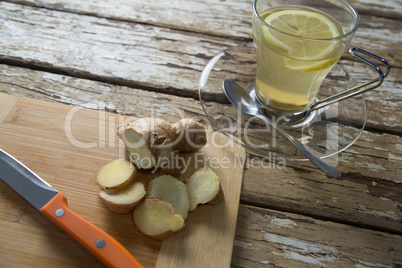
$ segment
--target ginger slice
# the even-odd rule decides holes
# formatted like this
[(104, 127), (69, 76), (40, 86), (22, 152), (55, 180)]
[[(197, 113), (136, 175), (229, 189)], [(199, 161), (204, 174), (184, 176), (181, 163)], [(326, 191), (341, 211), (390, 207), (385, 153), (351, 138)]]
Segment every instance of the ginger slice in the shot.
[(124, 159), (117, 159), (103, 166), (99, 171), (97, 175), (97, 181), (101, 188), (109, 194), (114, 194), (116, 193), (132, 182), (136, 172), (135, 166), (128, 161)]
[(173, 233), (181, 230), (184, 226), (184, 220), (181, 215), (177, 213), (171, 204), (165, 201), (160, 200), (152, 198), (153, 199), (147, 199), (141, 203), (134, 209), (133, 216), (133, 220), (138, 230), (145, 235), (152, 238), (156, 239), (161, 240), (167, 237)]
[(187, 179), (186, 183), (190, 199), (190, 206), (189, 211), (193, 211), (200, 204), (214, 204), (220, 201), (223, 197), (223, 192), (220, 185), (220, 181), (218, 176), (208, 167), (204, 167), (199, 169), (191, 176)]
[(152, 180), (148, 185), (146, 198), (154, 198), (165, 201), (172, 204), (177, 213), (181, 215), (183, 219), (186, 219), (187, 217), (190, 205), (189, 195), (188, 194), (186, 185), (184, 183), (169, 175), (162, 175)]
[(120, 214), (127, 214), (131, 213), (138, 204), (142, 201), (146, 194), (146, 191), (143, 182), (133, 182), (125, 187), (116, 194), (112, 195), (103, 190), (99, 191), (99, 195), (101, 199), (111, 211)]

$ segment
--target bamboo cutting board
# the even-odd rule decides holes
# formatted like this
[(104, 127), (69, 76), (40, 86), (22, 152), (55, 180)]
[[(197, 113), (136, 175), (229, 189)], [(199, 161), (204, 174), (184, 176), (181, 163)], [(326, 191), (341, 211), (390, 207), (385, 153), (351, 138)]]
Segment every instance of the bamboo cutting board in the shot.
[[(216, 205), (202, 205), (188, 215), (185, 228), (162, 242), (148, 238), (139, 233), (132, 222), (131, 215), (118, 215), (111, 212), (103, 205), (98, 196), (99, 188), (96, 184), (96, 174), (101, 167), (112, 160), (125, 157), (125, 148), (115, 135), (116, 127), (125, 120), (122, 116), (70, 106), (5, 95), (0, 95), (0, 147), (18, 159), (66, 196), (70, 208), (82, 217), (96, 225), (114, 237), (124, 246), (146, 267), (230, 267), (233, 246), (245, 155), (245, 150), (216, 132), (209, 133), (209, 141), (206, 147), (196, 154), (188, 154), (177, 160), (186, 167), (180, 175), (182, 179), (199, 167), (208, 164), (221, 179), (225, 198)], [(98, 267), (103, 266), (4, 183), (0, 180), (0, 267)], [(158, 175), (158, 171), (154, 174), (148, 173), (143, 176), (148, 180)]]

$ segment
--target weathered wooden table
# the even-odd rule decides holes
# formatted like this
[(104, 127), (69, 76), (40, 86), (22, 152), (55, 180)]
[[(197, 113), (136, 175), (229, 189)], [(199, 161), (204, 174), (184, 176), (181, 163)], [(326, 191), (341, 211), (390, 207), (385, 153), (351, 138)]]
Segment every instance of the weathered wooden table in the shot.
[[(198, 96), (198, 83), (201, 72), (210, 59), (225, 48), (252, 42), (251, 25), (252, 2), (248, 0), (219, 1), (215, 0), (184, 1), (96, 0), (81, 1), (73, 0), (9, 0), (0, 2), (0, 92), (11, 95), (111, 112), (127, 116), (144, 117), (152, 112), (171, 121), (177, 120), (176, 107), (190, 116), (203, 115)], [(387, 59), (391, 66), (391, 73), (380, 88), (365, 94), (367, 106), (367, 124), (360, 138), (352, 146), (335, 157), (327, 159), (344, 174), (340, 179), (328, 179), (310, 162), (287, 162), (285, 170), (272, 167), (255, 169), (246, 164), (244, 173), (231, 266), (239, 267), (402, 267), (402, 101), (401, 84), (402, 70), (402, 4), (400, 0), (381, 1), (355, 0), (351, 2), (361, 15), (361, 24), (352, 43)], [(367, 81), (371, 69), (345, 54), (339, 64), (359, 83)], [(210, 98), (221, 98), (222, 92), (210, 92)], [(8, 246), (0, 241), (0, 251), (4, 251)]]

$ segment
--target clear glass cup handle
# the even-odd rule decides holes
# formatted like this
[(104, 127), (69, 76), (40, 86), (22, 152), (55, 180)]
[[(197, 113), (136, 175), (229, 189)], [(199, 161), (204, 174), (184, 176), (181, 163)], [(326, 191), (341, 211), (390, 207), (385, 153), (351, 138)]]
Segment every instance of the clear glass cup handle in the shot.
[[(367, 64), (376, 70), (379, 76), (369, 81), (338, 93), (321, 100), (313, 104), (308, 110), (308, 112), (314, 111), (333, 103), (338, 102), (343, 100), (365, 92), (369, 91), (378, 87), (382, 84), (385, 78), (390, 72), (390, 67), (387, 61), (383, 58), (375, 55), (362, 49), (358, 48), (352, 48), (348, 51), (351, 55)], [(375, 64), (358, 54), (362, 54), (381, 62), (385, 66), (386, 70), (384, 74), (383, 70)]]

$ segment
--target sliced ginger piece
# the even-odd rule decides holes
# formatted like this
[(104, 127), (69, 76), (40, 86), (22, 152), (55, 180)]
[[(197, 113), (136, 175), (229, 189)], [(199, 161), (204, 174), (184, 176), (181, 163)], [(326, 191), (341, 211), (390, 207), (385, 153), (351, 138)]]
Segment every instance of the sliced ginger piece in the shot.
[(171, 204), (165, 201), (160, 200), (153, 198), (147, 199), (141, 203), (134, 209), (133, 216), (133, 220), (136, 226), (140, 232), (149, 237), (156, 239), (161, 240), (165, 238), (175, 232), (181, 230), (184, 226), (184, 220), (181, 215), (177, 213)]
[(143, 182), (132, 182), (121, 190), (116, 194), (112, 195), (103, 190), (99, 191), (99, 195), (101, 199), (111, 211), (120, 214), (126, 214), (131, 213), (138, 204), (142, 201), (146, 194), (146, 191)]
[(192, 176), (188, 178), (186, 183), (190, 199), (190, 206), (189, 211), (193, 211), (200, 204), (214, 204), (220, 201), (223, 197), (223, 192), (220, 185), (220, 181), (218, 176), (208, 167), (204, 167), (197, 170)]
[(165, 201), (172, 204), (177, 213), (181, 215), (183, 219), (186, 219), (187, 217), (190, 205), (189, 195), (188, 194), (186, 185), (184, 183), (169, 175), (162, 175), (152, 180), (148, 185), (146, 198), (154, 198)]
[(130, 155), (130, 160), (139, 168), (146, 169), (150, 169), (154, 167), (156, 162), (156, 157), (154, 153), (149, 146), (142, 137), (142, 135), (135, 130), (130, 128), (125, 130), (121, 137), (126, 146), (127, 149)]
[(115, 194), (123, 188), (132, 182), (136, 172), (135, 166), (128, 161), (124, 159), (117, 159), (103, 166), (99, 171), (97, 175), (97, 181), (101, 188), (109, 194)]

